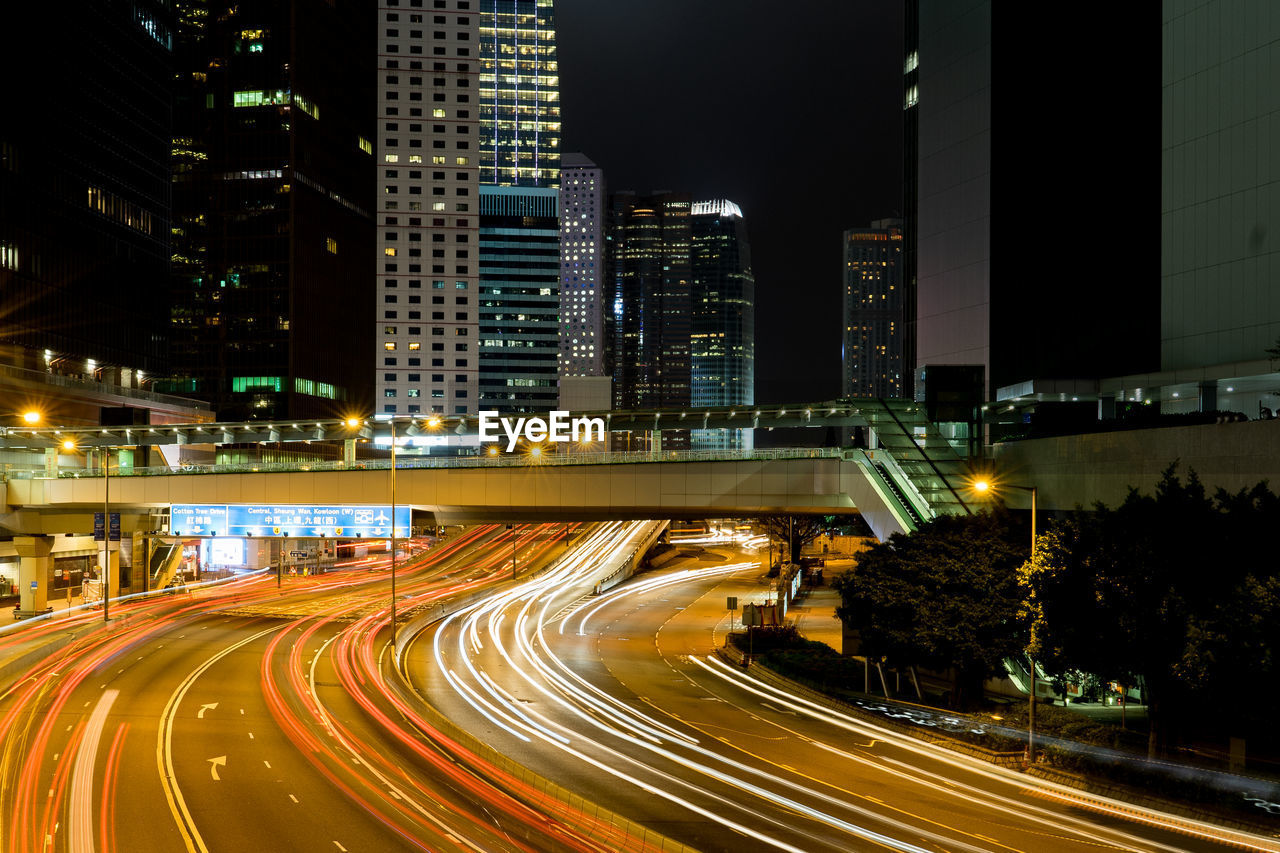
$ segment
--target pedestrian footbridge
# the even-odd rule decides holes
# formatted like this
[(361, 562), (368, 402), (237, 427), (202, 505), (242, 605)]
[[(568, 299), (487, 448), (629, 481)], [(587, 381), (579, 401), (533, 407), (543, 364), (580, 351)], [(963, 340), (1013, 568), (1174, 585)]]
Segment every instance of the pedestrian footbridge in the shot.
[[(911, 529), (937, 514), (971, 511), (962, 498), (964, 462), (924, 419), (919, 406), (906, 400), (845, 400), (811, 405), (760, 409), (712, 409), (683, 412), (601, 412), (611, 432), (649, 432), (651, 450), (631, 452), (502, 453), (452, 457), (399, 456), (394, 477), (395, 502), (433, 515), (436, 523), (493, 520), (728, 517), (791, 513), (861, 514), (880, 539)], [(0, 535), (33, 535), (88, 531), (105, 501), (122, 514), (123, 529), (164, 531), (164, 516), (171, 504), (391, 504), (390, 460), (357, 458), (349, 451), (341, 461), (135, 468), (112, 463), (106, 478), (99, 467), (81, 469), (8, 470), (0, 497)], [(462, 435), (477, 426), (466, 418), (434, 419), (353, 420), (296, 424), (228, 424), (49, 431), (11, 430), (0, 436), (0, 447), (34, 449), (67, 440), (84, 449), (147, 445), (306, 441), (390, 441), (440, 430)], [(659, 432), (669, 429), (764, 429), (797, 426), (866, 427), (875, 449), (797, 448), (750, 450), (662, 451)]]

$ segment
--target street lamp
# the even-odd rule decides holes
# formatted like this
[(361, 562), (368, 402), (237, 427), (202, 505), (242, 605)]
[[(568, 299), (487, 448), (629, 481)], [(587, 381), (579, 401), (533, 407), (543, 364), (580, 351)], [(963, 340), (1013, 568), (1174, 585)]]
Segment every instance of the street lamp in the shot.
[[(1031, 559), (1034, 560), (1036, 553), (1036, 523), (1038, 490), (1036, 486), (1026, 486), (1001, 483), (997, 484), (985, 479), (977, 479), (970, 484), (972, 489), (979, 494), (995, 493), (997, 488), (1018, 490), (1029, 492), (1031, 497)], [(1031, 764), (1035, 762), (1034, 735), (1036, 698), (1035, 692), (1036, 682), (1035, 659), (1028, 653), (1028, 660), (1030, 665), (1029, 676), (1028, 759)]]
[(395, 585), (396, 575), (396, 499), (395, 484), (396, 462), (396, 437), (394, 416), (389, 421), (391, 440), (390, 488), (391, 506), (391, 631), (392, 649), (394, 649), (396, 637), (396, 589)]
[(42, 418), (41, 412), (34, 410), (29, 410), (23, 413), (22, 418), (25, 423), (29, 425), (34, 425), (40, 422)]

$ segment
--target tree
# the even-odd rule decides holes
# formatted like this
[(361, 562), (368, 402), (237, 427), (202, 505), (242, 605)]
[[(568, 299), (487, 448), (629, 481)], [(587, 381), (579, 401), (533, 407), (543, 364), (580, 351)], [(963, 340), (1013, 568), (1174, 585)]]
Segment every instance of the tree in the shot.
[(789, 542), (790, 563), (798, 563), (803, 547), (821, 536), (830, 525), (831, 518), (827, 516), (807, 515), (783, 516), (766, 516), (762, 520), (766, 534), (785, 543)]
[[(1280, 616), (1280, 584), (1269, 556), (1271, 534), (1280, 524), (1280, 501), (1261, 484), (1233, 496), (1221, 491), (1211, 499), (1193, 471), (1184, 482), (1176, 474), (1176, 462), (1165, 471), (1152, 497), (1133, 490), (1115, 510), (1098, 503), (1092, 512), (1079, 511), (1038, 538), (1035, 560), (1029, 560), (1018, 572), (1028, 601), (1031, 652), (1052, 669), (1080, 669), (1123, 684), (1143, 684), (1151, 729), (1149, 755), (1164, 754), (1172, 737), (1212, 700), (1247, 683), (1266, 682), (1261, 689), (1274, 695), (1277, 620)], [(1238, 707), (1214, 709), (1213, 720), (1233, 718), (1227, 725), (1242, 724), (1259, 709), (1257, 703), (1241, 702)], [(1276, 709), (1272, 700), (1263, 713)]]
[(917, 665), (953, 672), (953, 705), (966, 708), (981, 702), (983, 680), (1003, 670), (1003, 658), (1021, 654), (1027, 643), (1017, 571), (1028, 555), (1025, 530), (1014, 524), (1010, 515), (1002, 510), (970, 516), (939, 516), (908, 535), (898, 534), (862, 553), (854, 570), (837, 578), (833, 584), (843, 599), (836, 615), (860, 634), (863, 652), (871, 659), (885, 658), (899, 667)]

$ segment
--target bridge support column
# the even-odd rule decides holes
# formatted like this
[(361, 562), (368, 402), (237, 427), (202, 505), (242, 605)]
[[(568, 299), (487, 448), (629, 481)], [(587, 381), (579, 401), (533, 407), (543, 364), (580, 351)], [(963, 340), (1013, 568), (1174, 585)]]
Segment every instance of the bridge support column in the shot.
[(48, 586), (50, 582), (52, 562), (50, 555), (53, 542), (52, 538), (47, 536), (15, 536), (12, 542), (20, 558), (19, 574), (20, 610), (30, 613), (43, 612), (47, 606)]
[(660, 453), (662, 449), (661, 430), (649, 430), (649, 438), (650, 452), (656, 455)]
[(58, 448), (55, 447), (45, 448), (45, 476), (51, 478), (56, 478), (58, 474)]
[(356, 456), (356, 439), (345, 439), (343, 443), (343, 462), (347, 464), (351, 464), (355, 462)]

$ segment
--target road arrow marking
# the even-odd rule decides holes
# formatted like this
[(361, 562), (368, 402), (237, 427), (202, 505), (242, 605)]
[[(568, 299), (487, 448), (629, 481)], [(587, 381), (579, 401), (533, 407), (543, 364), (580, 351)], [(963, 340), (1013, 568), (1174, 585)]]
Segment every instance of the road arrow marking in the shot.
[(207, 761), (211, 763), (211, 773), (214, 781), (220, 781), (220, 779), (217, 768), (226, 765), (226, 755), (209, 759)]
[(197, 715), (198, 719), (203, 719), (206, 710), (212, 710), (218, 708), (218, 703), (203, 704), (200, 708)]

